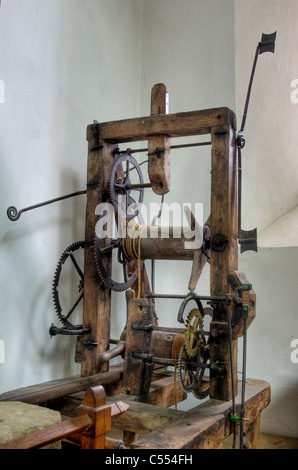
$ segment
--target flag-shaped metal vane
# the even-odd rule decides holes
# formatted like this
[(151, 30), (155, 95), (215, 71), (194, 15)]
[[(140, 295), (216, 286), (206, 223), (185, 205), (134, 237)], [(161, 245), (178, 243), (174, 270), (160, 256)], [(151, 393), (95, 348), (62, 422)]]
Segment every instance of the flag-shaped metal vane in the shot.
[(238, 161), (238, 239), (240, 246), (240, 252), (242, 253), (249, 250), (257, 251), (257, 229), (246, 231), (241, 229), (241, 203), (242, 181), (242, 150), (245, 145), (244, 131), (247, 115), (250, 97), (254, 75), (258, 58), (259, 55), (265, 52), (270, 52), (274, 53), (275, 48), (276, 32), (271, 34), (262, 34), (261, 40), (258, 44), (255, 55), (251, 74), (246, 99), (241, 126), (241, 127), (237, 135)]

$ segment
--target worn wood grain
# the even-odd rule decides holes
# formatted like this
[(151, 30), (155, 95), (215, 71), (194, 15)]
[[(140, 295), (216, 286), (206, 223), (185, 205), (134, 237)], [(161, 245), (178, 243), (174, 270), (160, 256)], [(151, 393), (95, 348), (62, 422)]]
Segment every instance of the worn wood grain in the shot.
[[(149, 116), (108, 122), (99, 124), (99, 132), (100, 138), (107, 142), (117, 143), (124, 142), (131, 142), (148, 140), (148, 136), (165, 135), (169, 137), (181, 137), (195, 135), (209, 134), (213, 126), (229, 125), (236, 130), (236, 120), (233, 111), (226, 107), (203, 110), (186, 112), (172, 114)], [(87, 136), (93, 136), (93, 125), (89, 125), (87, 129)]]
[[(110, 337), (110, 311), (111, 293), (109, 289), (104, 288), (100, 282), (95, 263), (93, 250), (88, 244), (85, 250), (84, 294), (83, 328), (90, 328), (90, 336), (96, 345), (92, 351), (86, 347), (85, 342), (89, 335), (80, 336), (77, 341), (75, 360), (81, 363), (81, 375), (86, 376), (93, 375), (101, 371), (104, 372), (108, 370), (108, 363), (100, 363), (97, 356), (108, 349)], [(96, 229), (96, 225), (99, 218), (96, 209), (99, 204), (107, 201), (110, 176), (115, 158), (113, 151), (117, 146), (102, 143), (101, 147), (94, 151), (94, 147), (99, 144), (98, 137), (94, 130), (98, 131), (98, 126), (94, 128), (91, 136), (89, 133), (88, 148), (87, 181), (87, 197), (86, 212), (85, 235), (85, 240), (94, 240)], [(111, 255), (107, 255), (105, 260), (106, 264), (105, 268), (109, 274), (111, 271)], [(107, 245), (110, 241), (106, 239)]]
[[(210, 227), (211, 250), (210, 263), (210, 296), (220, 296), (224, 297), (231, 291), (228, 279), (229, 272), (238, 268), (237, 216), (237, 179), (235, 135), (235, 130), (231, 127), (226, 125), (212, 128), (211, 135), (212, 146), (211, 163), (211, 204)], [(237, 340), (232, 340), (232, 354), (233, 362), (231, 366), (228, 327), (228, 307), (225, 301), (213, 304), (213, 320), (210, 327), (213, 332), (210, 336), (210, 354), (212, 365), (210, 372), (210, 397), (216, 399), (231, 400), (233, 391), (232, 380), (237, 391)], [(218, 365), (213, 365), (216, 360)]]
[(81, 445), (83, 449), (105, 449), (105, 434), (111, 430), (111, 406), (106, 404), (106, 395), (102, 386), (98, 386), (89, 389), (86, 391), (83, 402), (77, 409), (77, 416), (87, 415), (91, 421), (91, 425), (89, 426), (81, 432)]
[[(184, 412), (176, 417), (172, 421), (168, 421), (156, 431), (142, 436), (132, 444), (132, 448), (137, 449), (214, 449), (218, 448), (226, 437), (231, 434), (232, 429), (229, 417), (232, 412), (232, 401), (225, 402), (220, 400), (210, 400), (187, 412)], [(269, 383), (252, 379), (248, 379), (246, 385), (246, 396), (245, 401), (247, 424), (254, 422), (259, 416), (263, 409), (267, 407), (270, 401), (270, 388)], [(240, 399), (236, 399), (236, 403), (239, 414)], [(255, 440), (253, 446), (257, 445), (256, 438)]]
[(147, 368), (146, 369), (147, 363), (141, 358), (134, 357), (134, 353), (149, 353), (150, 349), (151, 337), (152, 331), (138, 330), (133, 329), (133, 325), (147, 325), (152, 324), (152, 314), (150, 306), (150, 302), (146, 299), (134, 299), (134, 298), (129, 301), (128, 310), (128, 315), (126, 333), (126, 342), (123, 371), (123, 389), (127, 394), (138, 395), (145, 393), (145, 387)]
[[(132, 396), (128, 397), (124, 394), (117, 397), (129, 404), (129, 409), (124, 413), (113, 418), (113, 426), (117, 429), (123, 429), (140, 435), (144, 435), (159, 429), (170, 422), (183, 412), (177, 410), (161, 407), (163, 406), (154, 405), (137, 401), (137, 398)], [(107, 400), (110, 404), (114, 401), (114, 397)]]
[[(162, 195), (168, 193), (170, 189), (170, 178), (171, 174), (170, 169), (170, 140), (167, 135), (157, 135), (153, 136), (150, 136), (148, 140), (148, 173), (150, 181), (152, 185), (152, 190), (157, 194)], [(154, 85), (151, 91), (151, 116), (163, 115), (167, 114), (167, 107), (168, 91), (165, 85), (161, 83)]]
[(0, 401), (19, 401), (31, 404), (39, 404), (62, 397), (87, 390), (90, 387), (98, 385), (103, 385), (121, 381), (123, 365), (111, 366), (110, 371), (86, 377), (76, 376), (64, 378), (46, 382), (17, 389), (6, 392), (0, 395)]

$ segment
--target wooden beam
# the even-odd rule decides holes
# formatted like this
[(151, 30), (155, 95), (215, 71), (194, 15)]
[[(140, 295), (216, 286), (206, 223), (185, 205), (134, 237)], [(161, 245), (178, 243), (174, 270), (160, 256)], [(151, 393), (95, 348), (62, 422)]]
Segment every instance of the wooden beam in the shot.
[[(150, 181), (152, 185), (152, 190), (157, 194), (162, 195), (170, 191), (170, 139), (165, 135), (159, 135), (157, 136), (151, 136), (148, 141), (148, 173)], [(168, 90), (164, 84), (159, 83), (152, 88), (151, 95), (151, 116), (165, 115), (167, 112)]]
[[(106, 142), (114, 143), (139, 141), (148, 140), (148, 136), (165, 135), (169, 137), (182, 137), (187, 136), (209, 134), (213, 126), (229, 125), (235, 129), (236, 127), (236, 122), (234, 113), (226, 107), (203, 110), (186, 112), (174, 114), (156, 115), (138, 118), (108, 122), (98, 124), (98, 128), (99, 138)], [(87, 129), (87, 139), (92, 138), (93, 132), (93, 125), (89, 125)]]
[[(222, 444), (223, 440), (232, 433), (232, 426), (229, 420), (232, 410), (232, 401), (223, 402), (216, 400), (208, 400), (208, 401), (186, 412), (181, 412), (175, 415), (174, 419), (166, 421), (155, 432), (145, 433), (135, 442), (130, 446), (134, 449), (216, 449)], [(253, 379), (248, 379), (246, 384), (245, 411), (247, 427), (253, 431), (248, 423), (255, 423), (263, 409), (267, 407), (270, 401), (270, 385), (266, 382)], [(254, 442), (254, 447), (257, 447), (257, 440), (250, 436), (250, 442)], [(239, 397), (236, 401), (237, 411), (239, 414), (240, 400)], [(157, 407), (152, 406), (152, 414), (154, 409), (158, 413)]]
[[(211, 139), (212, 143), (211, 168), (211, 200), (210, 233), (211, 250), (210, 263), (210, 295), (224, 297), (231, 291), (228, 278), (230, 271), (237, 270), (238, 262), (237, 224), (237, 180), (235, 130), (229, 126), (212, 127)], [(210, 398), (222, 400), (228, 400), (232, 399), (233, 387), (237, 392), (237, 340), (232, 340), (232, 358), (233, 364), (231, 368), (228, 322), (228, 307), (226, 301), (213, 304), (213, 319), (210, 326), (210, 359), (211, 363), (210, 374)]]
[(19, 401), (31, 404), (38, 404), (42, 403), (86, 390), (90, 387), (98, 385), (103, 385), (117, 382), (122, 380), (122, 365), (118, 366), (111, 366), (110, 371), (86, 377), (77, 376), (60, 379), (55, 380), (6, 392), (0, 395), (0, 401)]
[[(125, 395), (121, 395), (117, 397), (129, 404), (129, 409), (124, 413), (113, 418), (112, 426), (116, 429), (120, 429), (140, 435), (140, 436), (145, 435), (153, 431), (157, 431), (167, 425), (184, 412), (177, 410), (162, 407), (136, 401), (136, 397), (130, 397)], [(107, 401), (111, 403), (111, 397)]]
[[(84, 294), (83, 328), (90, 328), (90, 335), (83, 335), (78, 338), (76, 350), (75, 361), (81, 363), (81, 376), (88, 376), (107, 371), (109, 366), (108, 362), (104, 363), (100, 363), (98, 359), (99, 354), (104, 352), (108, 349), (110, 337), (110, 310), (111, 294), (110, 290), (105, 288), (101, 285), (94, 260), (94, 256), (93, 249), (87, 245), (85, 249)], [(115, 159), (113, 152), (116, 146), (102, 143), (98, 140), (98, 125), (94, 124), (92, 134), (88, 133), (88, 157), (87, 180), (87, 196), (86, 213), (85, 236), (85, 240), (94, 240), (96, 227), (99, 217), (96, 212), (97, 205), (108, 200), (109, 190), (109, 182), (112, 169)], [(106, 271), (111, 273), (111, 256), (107, 256), (106, 265)], [(86, 340), (90, 336), (95, 347), (91, 349), (86, 346)], [(99, 147), (95, 151), (93, 147)]]
[(142, 359), (143, 358), (134, 357), (134, 353), (140, 352), (149, 354), (151, 341), (152, 331), (150, 330), (134, 329), (135, 325), (140, 327), (152, 324), (152, 313), (149, 300), (141, 298), (133, 298), (129, 301), (128, 308), (128, 313), (126, 335), (126, 342), (123, 371), (123, 390), (129, 395), (141, 395), (147, 393), (149, 389), (153, 367), (153, 363), (152, 365)]

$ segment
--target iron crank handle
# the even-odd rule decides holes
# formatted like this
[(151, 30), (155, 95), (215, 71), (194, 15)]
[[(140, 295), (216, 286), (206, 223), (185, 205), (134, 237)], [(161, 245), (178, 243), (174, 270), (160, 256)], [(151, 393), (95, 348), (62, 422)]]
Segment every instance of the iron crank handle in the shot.
[(72, 197), (83, 194), (86, 194), (86, 190), (76, 192), (66, 195), (53, 199), (37, 204), (24, 208), (18, 211), (16, 207), (12, 206), (8, 207), (7, 211), (7, 215), (10, 220), (13, 221), (17, 221), (20, 217), (23, 212), (28, 211), (56, 202)]

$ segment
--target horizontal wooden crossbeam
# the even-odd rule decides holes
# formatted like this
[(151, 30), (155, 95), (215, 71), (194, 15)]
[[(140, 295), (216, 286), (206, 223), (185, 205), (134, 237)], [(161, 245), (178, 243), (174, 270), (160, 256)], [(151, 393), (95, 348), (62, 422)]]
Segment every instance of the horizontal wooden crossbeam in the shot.
[(30, 404), (38, 404), (42, 403), (72, 394), (87, 390), (90, 387), (108, 384), (122, 380), (122, 365), (117, 365), (115, 366), (111, 366), (109, 372), (107, 372), (86, 377), (76, 376), (59, 379), (21, 388), (6, 392), (0, 395), (0, 401), (19, 401)]
[(212, 127), (228, 125), (236, 130), (236, 121), (235, 114), (228, 107), (216, 108), (172, 114), (154, 115), (145, 117), (99, 123), (95, 128), (94, 124), (87, 126), (87, 140), (91, 141), (96, 130), (98, 141), (105, 141), (111, 143), (130, 142), (148, 140), (148, 136), (161, 135), (165, 135), (171, 138), (197, 135), (210, 134)]

